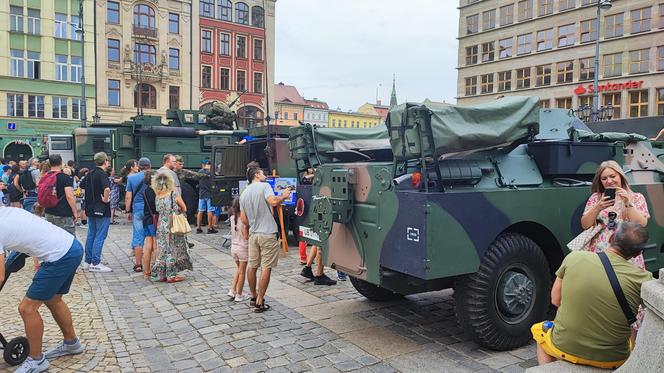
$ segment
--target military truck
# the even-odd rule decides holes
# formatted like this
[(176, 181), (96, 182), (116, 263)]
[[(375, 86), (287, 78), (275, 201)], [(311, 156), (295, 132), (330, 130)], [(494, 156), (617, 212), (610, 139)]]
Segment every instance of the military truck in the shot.
[[(76, 162), (79, 168), (87, 168), (94, 167), (93, 158), (94, 154), (101, 151), (106, 152), (112, 159), (112, 166), (118, 174), (129, 159), (137, 159), (141, 157), (149, 157), (153, 163), (153, 167), (160, 167), (164, 155), (168, 153), (182, 155), (185, 168), (199, 170), (204, 159), (209, 159), (214, 145), (234, 144), (248, 134), (247, 130), (232, 129), (228, 124), (228, 120), (235, 121), (233, 116), (220, 116), (214, 109), (210, 112), (191, 110), (168, 110), (166, 114), (167, 124), (163, 124), (161, 116), (139, 115), (121, 124), (96, 124), (92, 127), (75, 129), (72, 135)], [(195, 180), (182, 184), (183, 198), (188, 208), (188, 214), (191, 219), (196, 212), (198, 199)], [(58, 143), (52, 141), (49, 145), (49, 152), (61, 153)], [(59, 136), (60, 142), (67, 136)]]
[(647, 227), (651, 237), (643, 253), (650, 271), (664, 266), (664, 143), (649, 142), (643, 136), (618, 134), (593, 134), (567, 110), (539, 109), (537, 97), (510, 97), (477, 106), (459, 107), (450, 105), (406, 103), (391, 109), (384, 128), (390, 139), (389, 155), (371, 150), (339, 162), (324, 164), (317, 168), (313, 183), (313, 205), (300, 230), (305, 241), (322, 247), (326, 264), (349, 274), (356, 290), (371, 300), (388, 300), (410, 294), (453, 288), (458, 322), (471, 338), (482, 345), (495, 350), (513, 349), (530, 342), (530, 325), (545, 318), (550, 306), (550, 291), (555, 271), (568, 251), (565, 245), (581, 232), (580, 219), (590, 192), (590, 182), (600, 162), (613, 158), (625, 168), (632, 188), (646, 197), (651, 216)]

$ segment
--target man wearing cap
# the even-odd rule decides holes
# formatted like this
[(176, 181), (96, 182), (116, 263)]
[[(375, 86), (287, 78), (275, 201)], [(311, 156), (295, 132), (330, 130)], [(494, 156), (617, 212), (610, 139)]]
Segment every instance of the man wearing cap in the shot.
[(142, 264), (143, 248), (145, 237), (145, 232), (143, 224), (144, 216), (144, 192), (148, 186), (144, 183), (145, 175), (145, 171), (151, 169), (151, 161), (145, 157), (141, 157), (138, 162), (139, 172), (128, 176), (125, 197), (125, 206), (127, 206), (127, 216), (132, 222), (132, 245), (135, 257), (135, 264), (133, 268), (134, 272), (143, 272)]
[(219, 233), (213, 226), (213, 212), (214, 212), (211, 200), (211, 188), (212, 186), (210, 174), (210, 161), (208, 160), (203, 162), (202, 168), (199, 172), (199, 174), (205, 175), (199, 182), (199, 194), (197, 220), (197, 233), (201, 233), (203, 232), (201, 227), (203, 214), (205, 212), (207, 213), (208, 225), (207, 233), (210, 234)]
[(110, 223), (110, 186), (107, 171), (109, 164), (108, 156), (103, 151), (95, 154), (93, 159), (96, 167), (88, 173), (82, 186), (85, 191), (85, 211), (88, 218), (88, 233), (85, 248), (85, 261), (90, 272), (110, 272), (113, 270), (101, 263), (101, 256), (104, 243), (107, 236)]

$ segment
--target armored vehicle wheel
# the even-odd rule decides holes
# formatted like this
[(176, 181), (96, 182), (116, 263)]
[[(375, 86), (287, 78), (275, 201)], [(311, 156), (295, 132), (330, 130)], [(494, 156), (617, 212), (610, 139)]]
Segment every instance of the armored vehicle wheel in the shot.
[(456, 282), (454, 296), (456, 304), (456, 315), (462, 327), (477, 343), (496, 350), (508, 350), (522, 346), (532, 339), (530, 328), (534, 323), (544, 319), (550, 302), (551, 279), (547, 260), (538, 245), (530, 239), (520, 234), (507, 233), (499, 236), (490, 246), (484, 255), (479, 269), (476, 273), (465, 276)]
[(181, 182), (182, 198), (187, 208), (187, 218), (190, 223), (195, 222), (198, 206), (198, 196), (196, 191), (189, 183), (185, 182)]
[(368, 299), (374, 301), (387, 301), (397, 299), (403, 297), (403, 295), (393, 292), (389, 290), (360, 279), (350, 276), (349, 276), (352, 284), (355, 289), (362, 295)]
[(16, 337), (8, 342), (4, 349), (3, 357), (7, 364), (14, 366), (18, 365), (24, 362), (28, 356), (29, 350), (29, 344), (27, 338), (23, 337)]

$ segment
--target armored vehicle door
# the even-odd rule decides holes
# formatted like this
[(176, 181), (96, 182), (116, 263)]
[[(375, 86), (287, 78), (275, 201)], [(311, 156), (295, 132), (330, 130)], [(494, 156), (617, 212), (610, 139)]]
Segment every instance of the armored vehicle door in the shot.
[(248, 149), (245, 145), (228, 144), (230, 145), (214, 145), (212, 148), (212, 173), (213, 175), (211, 196), (213, 204), (221, 206), (227, 206), (233, 197), (239, 195), (239, 184), (241, 180), (246, 180), (246, 166), (250, 161)]
[(133, 133), (131, 128), (127, 127), (118, 127), (113, 129), (111, 135), (112, 165), (117, 175), (129, 159), (136, 158), (136, 154)]

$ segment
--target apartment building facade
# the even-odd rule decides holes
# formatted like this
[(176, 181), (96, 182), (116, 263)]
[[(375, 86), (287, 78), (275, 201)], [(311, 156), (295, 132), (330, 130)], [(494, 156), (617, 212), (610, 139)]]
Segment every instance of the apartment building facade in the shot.
[[(83, 63), (78, 0), (7, 0), (0, 3), (0, 45), (6, 46), (0, 49), (0, 157), (14, 160), (27, 158), (41, 154), (46, 135), (53, 133), (69, 133), (80, 124), (82, 106), (81, 83), (82, 72), (85, 65), (87, 117), (91, 118), (94, 113), (94, 65)], [(86, 33), (85, 52), (89, 56), (94, 52), (92, 18), (86, 18), (83, 27)], [(85, 1), (84, 12), (92, 12), (92, 2)]]
[(191, 53), (198, 50), (198, 38), (192, 36), (198, 34), (198, 6), (192, 6), (192, 0), (114, 0), (96, 2), (96, 46), (95, 53), (97, 85), (97, 114), (103, 123), (120, 123), (139, 113), (164, 116), (167, 109), (199, 109), (199, 96), (197, 80), (198, 72), (198, 53)]
[[(472, 104), (509, 95), (535, 95), (540, 97), (542, 106), (575, 109), (584, 105), (592, 105), (595, 73), (598, 73), (599, 105), (614, 107), (614, 118), (625, 118), (664, 115), (664, 2), (649, 0), (614, 0), (610, 9), (601, 11), (599, 33), (597, 25), (597, 0), (461, 0), (460, 5), (457, 104)], [(599, 37), (600, 42), (599, 71), (595, 71), (595, 41)]]

